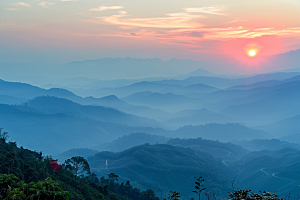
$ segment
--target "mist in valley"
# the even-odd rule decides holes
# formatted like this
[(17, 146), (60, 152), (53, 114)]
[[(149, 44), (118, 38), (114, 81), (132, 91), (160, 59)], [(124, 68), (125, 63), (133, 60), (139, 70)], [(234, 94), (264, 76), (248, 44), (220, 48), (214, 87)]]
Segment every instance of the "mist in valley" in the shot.
[(0, 199), (53, 199), (51, 195), (58, 195), (59, 199), (144, 200), (166, 200), (267, 199), (300, 200), (300, 69), (299, 16), (300, 3), (295, 1), (254, 1), (250, 3), (236, 0), (224, 2), (216, 0), (210, 2), (192, 1), (177, 2), (168, 0), (163, 2), (149, 1), (99, 1), (65, 0), (52, 2), (27, 0), (23, 2), (2, 0), (0, 6)]
[[(169, 72), (168, 77), (149, 77), (141, 79), (121, 79), (105, 80), (92, 78), (88, 75), (75, 70), (70, 78), (52, 75), (45, 78), (45, 74), (32, 77), (25, 73), (21, 82), (10, 81), (2, 79), (0, 83), (1, 125), (9, 134), (12, 141), (16, 141), (18, 146), (40, 151), (62, 162), (74, 156), (81, 156), (87, 159), (93, 172), (100, 177), (115, 172), (123, 181), (130, 180), (135, 186), (144, 190), (151, 188), (157, 193), (163, 191), (162, 195), (167, 196), (169, 190), (178, 190), (186, 198), (193, 198), (191, 191), (194, 176), (200, 175), (206, 178), (205, 186), (216, 192), (221, 196), (226, 196), (226, 192), (231, 190), (231, 184), (234, 179), (235, 188), (250, 188), (254, 191), (264, 190), (275, 191), (281, 195), (292, 193), (298, 195), (299, 178), (297, 174), (300, 155), (300, 95), (299, 91), (300, 81), (300, 73), (297, 69), (287, 72), (281, 71), (243, 76), (215, 74), (199, 68), (188, 73), (173, 76)], [(101, 59), (94, 61), (90, 61), (84, 66), (92, 69), (89, 74), (101, 69)], [(191, 69), (195, 68), (195, 62), (182, 60), (179, 64), (185, 63)], [(138, 64), (148, 66), (154, 61), (153, 60), (138, 60)], [(78, 69), (82, 62), (73, 62), (60, 69), (68, 71), (68, 65), (75, 65)], [(121, 65), (131, 59), (116, 59)], [(156, 59), (155, 62), (165, 62)], [(134, 69), (136, 63), (131, 64)]]

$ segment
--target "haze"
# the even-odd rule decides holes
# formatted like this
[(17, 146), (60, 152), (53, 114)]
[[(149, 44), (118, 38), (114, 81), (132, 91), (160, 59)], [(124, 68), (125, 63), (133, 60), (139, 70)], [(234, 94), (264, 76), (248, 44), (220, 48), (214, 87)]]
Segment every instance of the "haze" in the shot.
[[(227, 199), (231, 190), (248, 189), (256, 193), (260, 191), (276, 192), (280, 198), (299, 199), (300, 169), (300, 27), (300, 0), (261, 0), (243, 1), (239, 0), (183, 1), (175, 0), (153, 1), (127, 0), (45, 0), (0, 0), (0, 179), (11, 173), (27, 183), (31, 181), (43, 181), (49, 176), (59, 181), (63, 190), (69, 190), (83, 199), (98, 199), (97, 194), (105, 199), (151, 200), (167, 198), (170, 191), (179, 191), (184, 199), (198, 198), (193, 191), (196, 176), (205, 178), (204, 186), (208, 189), (202, 199)], [(69, 158), (89, 164), (91, 173), (87, 171), (80, 175), (71, 171)], [(51, 158), (51, 162), (57, 170), (47, 168)], [(81, 188), (74, 188), (77, 183)]]

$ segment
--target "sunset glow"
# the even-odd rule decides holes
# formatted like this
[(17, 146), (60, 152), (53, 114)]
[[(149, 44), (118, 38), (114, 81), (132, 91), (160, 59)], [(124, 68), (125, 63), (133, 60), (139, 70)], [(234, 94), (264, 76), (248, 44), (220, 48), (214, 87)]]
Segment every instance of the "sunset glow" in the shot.
[(250, 50), (248, 54), (250, 55), (248, 56), (254, 57), (256, 55), (256, 51), (254, 50)]
[[(263, 2), (256, 0), (250, 2), (244, 1), (227, 1), (216, 0), (205, 2), (188, 0), (183, 2), (167, 0), (162, 3), (155, 1), (140, 1), (130, 0), (125, 2), (120, 0), (112, 1), (106, 0), (100, 1), (92, 0), (88, 1), (78, 0), (58, 0), (53, 2), (26, 0), (21, 2), (16, 0), (2, 0), (0, 4), (0, 35), (1, 39), (0, 51), (5, 53), (0, 54), (0, 57), (7, 61), (34, 61), (38, 60), (67, 62), (75, 60), (94, 59), (101, 57), (127, 57), (172, 59), (170, 58), (200, 60), (215, 60), (215, 56), (225, 55), (241, 62), (247, 62), (251, 56), (251, 63), (259, 57), (287, 52), (293, 50), (300, 49), (300, 29), (298, 16), (300, 8), (300, 2), (295, 0), (285, 1), (281, 0), (275, 1), (268, 0)], [(250, 50), (256, 51), (249, 54)], [(14, 55), (13, 57), (5, 54)]]

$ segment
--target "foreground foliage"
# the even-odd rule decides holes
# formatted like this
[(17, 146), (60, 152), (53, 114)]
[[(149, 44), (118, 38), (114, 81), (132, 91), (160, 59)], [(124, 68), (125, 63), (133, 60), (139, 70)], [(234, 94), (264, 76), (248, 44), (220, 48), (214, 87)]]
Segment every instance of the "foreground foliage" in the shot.
[(112, 174), (107, 178), (102, 177), (101, 182), (94, 173), (91, 173), (87, 162), (81, 158), (75, 157), (58, 168), (57, 167), (53, 168), (53, 164), (57, 162), (50, 157), (43, 156), (42, 152), (31, 151), (22, 147), (18, 148), (16, 142), (7, 142), (8, 134), (3, 132), (0, 129), (0, 172), (1, 176), (0, 183), (0, 200), (5, 198), (8, 199), (58, 199), (83, 200), (85, 199), (90, 200), (131, 200), (129, 199), (135, 200), (139, 199), (143, 200), (158, 199), (152, 190), (141, 191), (141, 190), (133, 187), (129, 181), (125, 183), (119, 183), (116, 181), (117, 175)]
[(48, 178), (44, 181), (32, 182), (27, 184), (22, 181), (17, 183), (14, 181), (19, 179), (13, 174), (8, 175), (6, 174), (0, 174), (0, 187), (1, 185), (0, 199), (4, 199), (11, 200), (15, 199), (26, 200), (36, 200), (40, 199), (47, 200), (54, 200), (52, 199), (61, 200), (69, 200), (69, 198), (67, 197), (70, 193), (61, 189), (57, 181), (53, 181), (50, 177)]
[(283, 199), (279, 199), (277, 195), (275, 193), (265, 192), (266, 191), (262, 192), (260, 190), (258, 194), (251, 192), (251, 190), (237, 190), (230, 193), (229, 192), (230, 200), (285, 200)]
[[(85, 159), (79, 156), (70, 158), (61, 166), (54, 160), (50, 157), (42, 155), (42, 152), (37, 152), (22, 148), (18, 148), (15, 142), (7, 142), (8, 134), (4, 133), (0, 129), (0, 199), (11, 200), (15, 199), (24, 200), (50, 200), (54, 199), (61, 200), (81, 200), (85, 199), (90, 200), (151, 200), (159, 200), (152, 189), (148, 189), (144, 191), (133, 187), (129, 181), (119, 183), (119, 176), (114, 173), (108, 174), (106, 179), (103, 175), (99, 180), (96, 174), (90, 172), (89, 165)], [(281, 200), (276, 194), (267, 192), (254, 193), (249, 190), (237, 190), (229, 193), (230, 200)], [(201, 175), (195, 182), (196, 186), (193, 192), (198, 194), (199, 200), (204, 199), (210, 200), (222, 199), (217, 194), (216, 190), (204, 188), (204, 180)], [(174, 191), (170, 191), (168, 199), (173, 200), (179, 200), (181, 197), (179, 192)], [(149, 157), (143, 150), (143, 156), (139, 156), (138, 152), (134, 152), (137, 157), (149, 164)], [(110, 156), (122, 156), (117, 154), (110, 154)], [(103, 154), (109, 154), (107, 151)], [(165, 148), (167, 146), (160, 146)]]

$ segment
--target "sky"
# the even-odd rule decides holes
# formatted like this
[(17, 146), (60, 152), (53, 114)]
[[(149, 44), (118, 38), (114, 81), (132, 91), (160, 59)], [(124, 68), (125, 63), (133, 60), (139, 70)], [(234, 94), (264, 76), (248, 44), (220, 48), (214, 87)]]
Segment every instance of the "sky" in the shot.
[(279, 54), (293, 50), (300, 49), (300, 0), (253, 0), (249, 1), (233, 0), (212, 0), (208, 1), (198, 0), (153, 0), (149, 1), (131, 0), (53, 0), (46, 1), (38, 0), (0, 0), (0, 61), (30, 62), (40, 60), (50, 62), (68, 62), (76, 60), (95, 59), (109, 57), (158, 58), (165, 60), (172, 58), (198, 60), (212, 60), (219, 57), (224, 57), (241, 62), (253, 62), (254, 58), (248, 57), (248, 52), (253, 49), (257, 53), (255, 62), (259, 62), (259, 56)]

